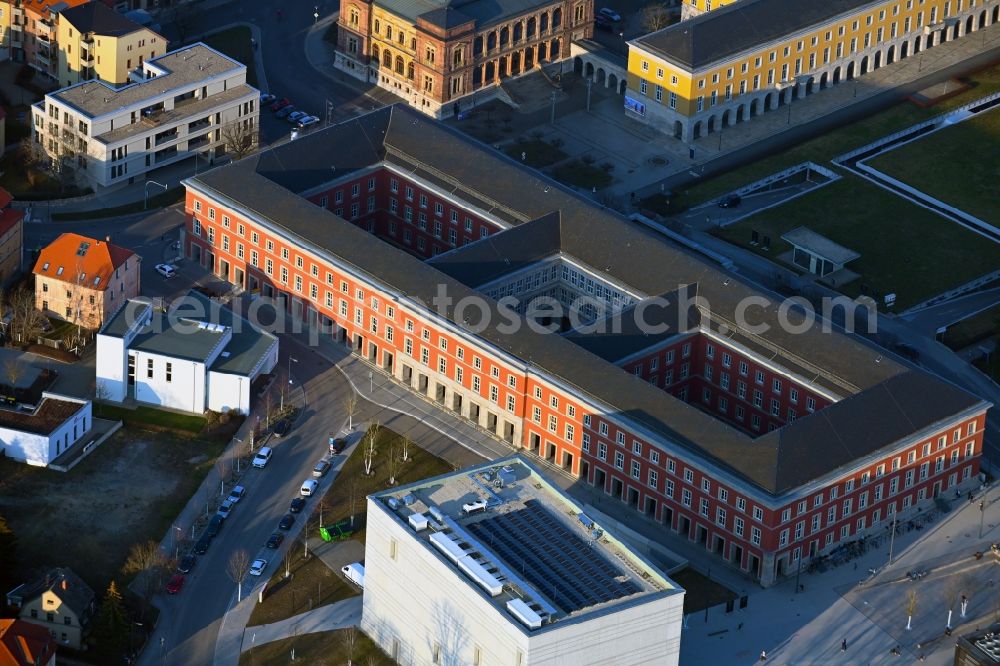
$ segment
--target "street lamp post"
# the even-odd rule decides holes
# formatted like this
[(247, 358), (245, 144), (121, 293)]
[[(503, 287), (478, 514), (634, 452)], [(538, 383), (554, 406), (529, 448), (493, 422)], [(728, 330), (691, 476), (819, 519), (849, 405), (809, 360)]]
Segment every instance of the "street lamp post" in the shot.
[(153, 180), (149, 180), (145, 183), (144, 190), (144, 210), (146, 210), (148, 206), (148, 189), (149, 185), (156, 185), (163, 188), (164, 191), (168, 190), (168, 186)]
[(174, 534), (175, 548), (175, 558), (179, 557), (179, 542), (183, 536), (183, 529), (178, 526), (174, 525), (173, 528), (175, 530)]
[[(292, 363), (296, 363), (299, 361), (293, 357), (289, 356), (288, 358), (287, 367), (288, 384), (292, 386), (293, 382), (291, 376), (291, 372), (290, 368)], [(281, 396), (279, 409), (283, 412), (284, 410), (284, 397), (285, 391), (281, 391)]]
[(896, 527), (898, 518), (898, 515), (894, 510), (893, 515), (893, 520), (890, 537), (889, 552), (888, 558), (888, 562), (887, 566), (891, 566), (893, 557), (894, 539), (896, 531)]
[(372, 371), (369, 371), (370, 387), (370, 395), (373, 394), (373, 377), (374, 375)]
[(983, 535), (984, 526), (985, 506), (985, 499), (982, 499), (979, 504), (979, 507), (981, 515), (979, 531), (979, 538), (981, 539)]
[(590, 78), (587, 81), (587, 94), (586, 107), (587, 111), (590, 111), (591, 103), (591, 90), (593, 82)]

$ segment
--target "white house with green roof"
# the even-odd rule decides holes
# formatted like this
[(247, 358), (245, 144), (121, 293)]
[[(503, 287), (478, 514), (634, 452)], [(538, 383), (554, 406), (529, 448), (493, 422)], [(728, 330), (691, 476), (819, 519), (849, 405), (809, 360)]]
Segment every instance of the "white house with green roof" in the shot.
[(251, 388), (257, 378), (272, 371), (278, 360), (278, 341), (275, 336), (258, 329), (231, 311), (195, 292), (190, 292), (165, 310), (144, 299), (130, 300), (110, 319), (97, 335), (96, 383), (99, 399), (115, 402), (129, 400), (199, 414), (207, 411), (249, 413)]

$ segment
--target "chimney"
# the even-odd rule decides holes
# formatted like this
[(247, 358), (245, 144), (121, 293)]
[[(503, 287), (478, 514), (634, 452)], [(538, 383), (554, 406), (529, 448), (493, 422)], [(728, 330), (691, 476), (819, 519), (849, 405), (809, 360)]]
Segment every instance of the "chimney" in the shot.
[(105, 243), (106, 242), (110, 243), (110, 235), (106, 235), (105, 239)]
[(64, 589), (64, 591), (68, 589), (68, 581), (64, 578), (63, 578), (60, 586), (63, 591)]

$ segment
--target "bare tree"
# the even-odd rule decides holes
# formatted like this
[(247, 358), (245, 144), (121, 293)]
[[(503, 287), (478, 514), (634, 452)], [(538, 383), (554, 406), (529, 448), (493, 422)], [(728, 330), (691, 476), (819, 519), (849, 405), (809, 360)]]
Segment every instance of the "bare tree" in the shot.
[(912, 617), (915, 613), (917, 606), (918, 598), (916, 590), (910, 589), (907, 595), (906, 609), (907, 617), (907, 621), (906, 630), (911, 630)]
[(381, 663), (378, 657), (374, 655), (368, 655), (365, 659), (365, 666), (377, 666)]
[(949, 577), (946, 581), (941, 593), (942, 598), (948, 611), (946, 630), (951, 630), (953, 626), (951, 622), (954, 608), (958, 602), (961, 595), (962, 587), (960, 580), (954, 577)]
[(974, 578), (967, 574), (961, 576), (960, 581), (961, 592), (960, 597), (960, 616), (965, 619), (968, 606), (969, 599), (975, 591), (977, 582)]
[(353, 529), (355, 522), (355, 517), (359, 495), (359, 491), (357, 479), (352, 477), (348, 483), (348, 501), (350, 517), (350, 524)]
[(143, 601), (142, 615), (144, 616), (152, 597), (162, 584), (165, 574), (169, 571), (170, 561), (168, 554), (161, 550), (159, 544), (152, 539), (133, 545), (121, 571), (127, 575), (135, 575), (135, 584)]
[(234, 159), (239, 160), (254, 152), (258, 146), (258, 127), (247, 119), (230, 122), (222, 127), (221, 134), (226, 150), (233, 155)]
[(412, 442), (406, 437), (404, 436), (400, 438), (401, 452), (401, 462), (410, 462), (410, 449)]
[(329, 512), (333, 508), (329, 500), (325, 496), (320, 498), (317, 504), (316, 510), (318, 513), (318, 527), (322, 527), (324, 523), (323, 518), (324, 512)]
[(17, 161), (24, 170), (25, 176), (29, 186), (34, 187), (40, 179), (44, 171), (48, 169), (51, 161), (41, 144), (30, 137), (27, 137), (20, 142), (17, 152)]
[(22, 285), (8, 296), (11, 316), (11, 338), (15, 343), (23, 344), (32, 342), (43, 332), (46, 321), (45, 317), (35, 306), (34, 292)]
[(348, 430), (353, 431), (353, 418), (357, 411), (358, 403), (358, 395), (353, 389), (345, 396), (343, 405), (349, 419)]
[(24, 374), (24, 367), (18, 360), (13, 358), (4, 362), (3, 370), (4, 372), (4, 377), (8, 385), (13, 389)]
[(354, 656), (356, 652), (357, 644), (357, 629), (352, 626), (344, 630), (342, 634), (342, 640), (345, 652), (347, 656), (347, 666), (352, 666)]
[(382, 429), (381, 425), (377, 422), (373, 421), (368, 430), (365, 436), (364, 449), (364, 454), (365, 474), (371, 477), (373, 467), (374, 457), (376, 453), (376, 444)]
[(249, 554), (244, 549), (239, 549), (232, 554), (227, 564), (227, 572), (230, 577), (238, 586), (238, 603), (242, 598), (242, 583), (249, 570), (251, 562)]
[(291, 574), (290, 569), (291, 562), (293, 557), (292, 549), (289, 548), (285, 553), (282, 559), (284, 565), (285, 573), (285, 578), (289, 578)]
[(652, 32), (662, 29), (670, 24), (670, 11), (666, 3), (655, 3), (647, 5), (643, 8), (641, 16), (642, 24), (645, 30)]
[(393, 444), (390, 447), (387, 463), (389, 478), (389, 485), (392, 486), (396, 485), (396, 477), (398, 476), (401, 466), (401, 462), (397, 445)]
[(270, 428), (270, 419), (272, 418), (274, 411), (274, 404), (273, 391), (268, 389), (265, 394), (263, 402), (264, 412), (264, 424), (265, 428)]

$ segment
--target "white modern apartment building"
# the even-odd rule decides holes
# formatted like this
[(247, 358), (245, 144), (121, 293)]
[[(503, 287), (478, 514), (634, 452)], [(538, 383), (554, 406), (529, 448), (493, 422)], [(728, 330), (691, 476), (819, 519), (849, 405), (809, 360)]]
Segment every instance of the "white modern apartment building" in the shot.
[(88, 81), (53, 92), (32, 107), (34, 137), (50, 158), (84, 175), (90, 184), (108, 186), (134, 179), (158, 168), (197, 154), (203, 156), (209, 164), (226, 153), (228, 143), (225, 134), (238, 126), (242, 132), (257, 132), (260, 92), (246, 83), (246, 66), (201, 43), (197, 43), (144, 62), (131, 76), (132, 83), (118, 89), (99, 81)]
[(400, 665), (478, 664), (595, 666), (613, 664), (672, 666), (678, 664), (684, 590), (632, 549), (585, 515), (580, 507), (524, 459), (517, 455), (368, 496), (362, 629)]
[(190, 292), (165, 311), (157, 308), (149, 301), (135, 299), (128, 301), (97, 334), (96, 384), (99, 399), (112, 402), (121, 402), (130, 398), (143, 403), (200, 414), (206, 411), (249, 413), (254, 383), (260, 377), (271, 372), (277, 363), (279, 344), (275, 335), (261, 331), (231, 311), (195, 292)]

